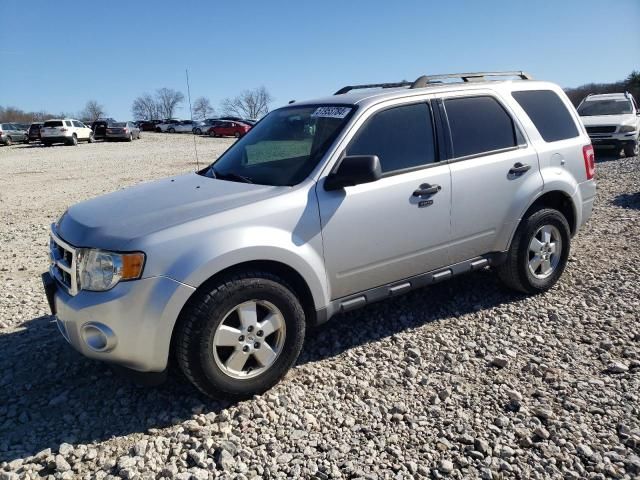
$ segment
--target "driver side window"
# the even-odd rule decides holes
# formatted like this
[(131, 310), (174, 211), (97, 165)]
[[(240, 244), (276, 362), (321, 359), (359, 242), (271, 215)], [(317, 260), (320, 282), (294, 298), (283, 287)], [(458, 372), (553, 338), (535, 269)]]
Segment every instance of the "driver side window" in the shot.
[(378, 155), (380, 162), (383, 174), (427, 165), (437, 161), (431, 112), (428, 104), (423, 103), (409, 105), (390, 108), (374, 114), (360, 129), (347, 148), (346, 155)]

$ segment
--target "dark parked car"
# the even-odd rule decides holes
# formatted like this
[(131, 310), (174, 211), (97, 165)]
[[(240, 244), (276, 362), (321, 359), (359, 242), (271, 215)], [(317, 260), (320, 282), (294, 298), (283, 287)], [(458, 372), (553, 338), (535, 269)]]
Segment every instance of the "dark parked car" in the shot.
[(208, 129), (208, 134), (214, 137), (227, 136), (231, 136), (239, 138), (245, 135), (251, 128), (251, 126), (237, 121), (224, 121), (219, 124)]
[(106, 135), (105, 140), (109, 141), (112, 140), (123, 140), (130, 141), (140, 138), (140, 129), (132, 122), (117, 122), (109, 124), (106, 130)]
[(32, 123), (29, 127), (27, 135), (28, 136), (27, 141), (27, 143), (31, 141), (39, 141), (40, 139), (40, 129), (42, 125), (42, 123)]
[(139, 127), (141, 131), (152, 131), (150, 132), (156, 131), (156, 126), (163, 121), (159, 120), (145, 120), (143, 121), (138, 122), (138, 127)]
[(28, 138), (26, 129), (18, 128), (15, 124), (9, 123), (2, 123), (0, 126), (0, 143), (6, 145), (10, 145), (16, 142), (26, 142)]
[(91, 124), (91, 128), (93, 132), (94, 141), (100, 139), (104, 140), (106, 137), (106, 130), (110, 123), (108, 120), (96, 120)]

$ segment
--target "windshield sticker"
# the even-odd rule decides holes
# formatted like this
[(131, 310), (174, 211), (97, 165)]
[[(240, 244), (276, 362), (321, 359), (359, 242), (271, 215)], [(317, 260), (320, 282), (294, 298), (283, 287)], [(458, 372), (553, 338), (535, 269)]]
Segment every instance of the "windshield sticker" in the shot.
[(324, 106), (316, 109), (311, 115), (311, 117), (336, 118), (342, 119), (346, 117), (351, 110), (350, 107)]

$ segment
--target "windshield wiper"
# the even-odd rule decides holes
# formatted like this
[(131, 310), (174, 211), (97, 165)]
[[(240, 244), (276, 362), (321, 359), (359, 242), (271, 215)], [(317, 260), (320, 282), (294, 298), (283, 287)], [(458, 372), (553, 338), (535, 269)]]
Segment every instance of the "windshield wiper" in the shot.
[(232, 172), (224, 173), (218, 172), (211, 166), (211, 172), (214, 178), (233, 181), (246, 183), (253, 184), (254, 182), (249, 178)]

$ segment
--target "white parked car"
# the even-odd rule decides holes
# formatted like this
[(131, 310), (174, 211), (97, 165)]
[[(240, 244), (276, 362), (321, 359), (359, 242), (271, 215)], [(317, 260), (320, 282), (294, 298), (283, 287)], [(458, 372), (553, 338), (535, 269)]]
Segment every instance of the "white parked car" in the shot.
[(190, 120), (185, 120), (178, 122), (169, 126), (166, 131), (169, 133), (192, 133), (194, 128), (198, 123), (198, 122)]
[(169, 131), (170, 128), (175, 128), (175, 126), (181, 122), (181, 120), (175, 119), (166, 119), (161, 123), (157, 124), (155, 128), (156, 132), (161, 132), (165, 133)]
[(583, 123), (594, 147), (603, 146), (614, 147), (618, 153), (622, 147), (626, 157), (636, 156), (639, 154), (640, 134), (640, 109), (632, 95), (627, 92), (622, 93), (590, 95), (583, 99), (577, 109)]
[(86, 141), (92, 144), (94, 140), (92, 128), (77, 120), (68, 118), (66, 119), (54, 119), (45, 121), (40, 130), (41, 142), (44, 146), (50, 146), (55, 143), (63, 143), (69, 145), (76, 145), (81, 141)]

